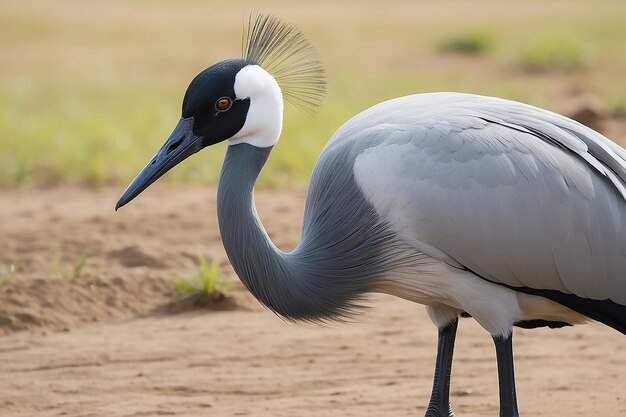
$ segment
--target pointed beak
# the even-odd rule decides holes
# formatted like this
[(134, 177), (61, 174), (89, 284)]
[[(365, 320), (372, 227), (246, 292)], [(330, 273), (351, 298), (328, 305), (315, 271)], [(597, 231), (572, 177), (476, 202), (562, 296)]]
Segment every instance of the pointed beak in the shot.
[(120, 198), (115, 207), (116, 212), (121, 207), (128, 203), (159, 178), (183, 160), (202, 149), (202, 137), (196, 136), (193, 132), (193, 126), (194, 120), (192, 116), (189, 118), (181, 118), (168, 139), (154, 157), (129, 185)]

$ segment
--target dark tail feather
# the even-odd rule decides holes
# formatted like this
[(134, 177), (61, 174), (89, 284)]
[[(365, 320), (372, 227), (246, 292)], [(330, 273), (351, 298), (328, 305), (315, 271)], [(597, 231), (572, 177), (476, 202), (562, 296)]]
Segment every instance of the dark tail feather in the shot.
[(467, 268), (465, 269), (490, 282), (498, 284), (523, 293), (539, 296), (552, 300), (596, 321), (600, 322), (626, 335), (626, 305), (622, 305), (608, 299), (604, 300), (596, 300), (583, 298), (573, 294), (565, 294), (555, 290), (539, 289), (535, 289), (527, 287), (516, 287), (492, 281)]
[(614, 302), (610, 300), (597, 300), (582, 298), (572, 294), (566, 294), (553, 290), (534, 289), (525, 287), (510, 287), (514, 290), (533, 295), (542, 296), (565, 306), (579, 313), (613, 328), (621, 333), (626, 335), (626, 306)]

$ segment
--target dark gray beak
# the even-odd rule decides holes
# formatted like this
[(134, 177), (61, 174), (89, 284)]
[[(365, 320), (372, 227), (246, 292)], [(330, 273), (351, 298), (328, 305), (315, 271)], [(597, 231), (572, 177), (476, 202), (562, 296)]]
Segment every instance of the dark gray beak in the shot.
[(116, 211), (131, 201), (150, 185), (176, 165), (191, 155), (202, 149), (202, 137), (194, 135), (193, 130), (194, 118), (181, 118), (168, 139), (154, 157), (129, 185), (120, 198), (115, 207)]

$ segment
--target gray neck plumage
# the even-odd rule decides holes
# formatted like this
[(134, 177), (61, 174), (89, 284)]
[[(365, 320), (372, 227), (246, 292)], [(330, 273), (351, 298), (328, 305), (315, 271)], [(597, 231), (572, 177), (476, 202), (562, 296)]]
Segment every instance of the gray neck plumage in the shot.
[(274, 312), (288, 319), (310, 321), (316, 321), (347, 316), (356, 307), (364, 294), (375, 289), (378, 279), (405, 259), (392, 232), (380, 221), (373, 208), (365, 201), (355, 185), (351, 170), (341, 173), (332, 173), (332, 161), (320, 160), (313, 176), (307, 199), (302, 240), (293, 252), (283, 253), (273, 244), (258, 218), (253, 199), (253, 191), (256, 180), (271, 151), (271, 147), (261, 148), (246, 144), (228, 146), (219, 182), (217, 203), (220, 232), (229, 259), (237, 275), (252, 294)]

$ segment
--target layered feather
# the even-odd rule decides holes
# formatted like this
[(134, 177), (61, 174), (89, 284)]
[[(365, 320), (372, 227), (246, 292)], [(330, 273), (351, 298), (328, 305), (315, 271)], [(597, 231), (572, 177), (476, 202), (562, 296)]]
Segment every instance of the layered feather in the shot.
[(284, 22), (268, 14), (260, 14), (255, 17), (250, 16), (243, 38), (243, 57), (247, 60), (262, 67), (274, 77), (280, 86), (285, 99), (305, 112), (312, 113), (317, 109), (326, 91), (326, 82), (325, 71), (319, 54), (298, 28)]

